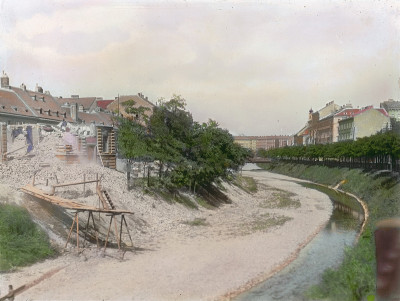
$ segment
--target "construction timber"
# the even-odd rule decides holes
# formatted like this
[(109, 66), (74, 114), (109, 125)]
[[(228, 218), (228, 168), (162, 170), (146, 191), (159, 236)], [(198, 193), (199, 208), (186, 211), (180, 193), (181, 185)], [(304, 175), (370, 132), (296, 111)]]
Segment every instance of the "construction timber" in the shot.
[[(50, 191), (46, 191), (34, 186), (34, 178), (31, 185), (29, 184), (21, 188), (22, 191), (30, 195), (65, 209), (75, 211), (73, 220), (64, 250), (67, 246), (70, 238), (75, 225), (76, 225), (76, 236), (77, 248), (79, 252), (79, 212), (88, 212), (88, 217), (85, 229), (86, 228), (84, 240), (86, 240), (87, 230), (91, 221), (96, 232), (95, 235), (97, 244), (99, 247), (98, 234), (93, 215), (93, 211), (110, 217), (110, 221), (104, 247), (104, 251), (107, 246), (112, 224), (114, 224), (114, 228), (115, 236), (117, 240), (118, 248), (121, 249), (123, 227), (125, 226), (132, 245), (133, 246), (132, 240), (125, 217), (125, 214), (134, 214), (133, 212), (125, 210), (116, 209), (109, 195), (106, 190), (101, 188), (99, 184), (99, 180), (86, 181), (73, 183), (62, 184), (58, 184), (51, 187)], [(63, 187), (67, 186), (93, 183), (96, 182), (96, 190), (103, 208), (86, 205), (73, 200), (65, 199), (55, 195), (54, 195), (56, 187)], [(117, 219), (120, 215), (120, 227), (118, 232)]]

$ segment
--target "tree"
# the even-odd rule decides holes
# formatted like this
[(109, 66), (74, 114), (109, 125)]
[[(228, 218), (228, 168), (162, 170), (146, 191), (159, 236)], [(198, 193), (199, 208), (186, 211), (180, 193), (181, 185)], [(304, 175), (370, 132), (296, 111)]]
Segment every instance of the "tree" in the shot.
[[(141, 123), (139, 118), (128, 121), (121, 121), (119, 136), (119, 141), (121, 152), (126, 158), (135, 158), (146, 156), (153, 158), (158, 164), (158, 177), (163, 185), (171, 189), (187, 187), (195, 191), (198, 186), (206, 187), (219, 178), (228, 178), (230, 174), (244, 164), (246, 159), (249, 155), (249, 151), (234, 143), (234, 139), (227, 130), (221, 129), (216, 121), (210, 120), (206, 123), (201, 124), (194, 122), (191, 113), (186, 110), (186, 101), (180, 96), (174, 95), (170, 100), (160, 99), (150, 118)], [(139, 117), (145, 113), (138, 108), (134, 108), (134, 102), (126, 102), (128, 112), (137, 112)]]

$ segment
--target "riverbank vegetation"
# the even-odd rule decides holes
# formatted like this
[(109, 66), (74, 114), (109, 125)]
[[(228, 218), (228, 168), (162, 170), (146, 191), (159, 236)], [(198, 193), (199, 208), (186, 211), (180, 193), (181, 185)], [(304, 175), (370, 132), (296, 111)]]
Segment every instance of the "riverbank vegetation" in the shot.
[(0, 204), (0, 272), (5, 272), (10, 271), (18, 267), (24, 266), (45, 258), (55, 253), (54, 249), (50, 245), (47, 235), (32, 220), (27, 210), (16, 205), (6, 204)]
[(259, 164), (264, 169), (302, 179), (310, 180), (319, 183), (334, 186), (344, 180), (340, 188), (345, 191), (355, 194), (367, 203), (370, 215), (366, 228), (356, 245), (346, 250), (343, 262), (337, 269), (328, 269), (324, 274), (321, 283), (309, 290), (308, 294), (311, 299), (340, 300), (361, 300), (371, 294), (375, 294), (375, 272), (376, 268), (375, 255), (374, 233), (376, 222), (380, 220), (400, 216), (400, 185), (398, 176), (382, 171), (365, 171), (361, 169), (354, 169), (311, 165), (279, 162)]
[(319, 165), (333, 167), (347, 167), (352, 168), (375, 169), (400, 171), (400, 136), (392, 132), (386, 132), (377, 134), (372, 136), (360, 138), (355, 141), (345, 141), (328, 144), (318, 144), (305, 146), (301, 145), (260, 151), (260, 155), (266, 157), (273, 158), (292, 163), (299, 163), (313, 165)]
[(232, 176), (245, 162), (246, 158), (250, 155), (249, 151), (234, 143), (233, 136), (226, 130), (220, 128), (217, 122), (210, 120), (206, 123), (199, 123), (194, 121), (190, 112), (186, 110), (185, 99), (175, 95), (168, 101), (161, 99), (155, 107), (150, 117), (146, 113), (144, 107), (136, 108), (133, 101), (124, 102), (125, 111), (135, 117), (130, 119), (119, 119), (118, 146), (119, 152), (131, 162), (140, 161), (157, 162), (157, 175), (156, 179), (158, 183), (154, 185), (170, 191), (187, 190), (196, 193), (202, 189), (210, 190), (213, 185), (220, 180), (232, 180)]

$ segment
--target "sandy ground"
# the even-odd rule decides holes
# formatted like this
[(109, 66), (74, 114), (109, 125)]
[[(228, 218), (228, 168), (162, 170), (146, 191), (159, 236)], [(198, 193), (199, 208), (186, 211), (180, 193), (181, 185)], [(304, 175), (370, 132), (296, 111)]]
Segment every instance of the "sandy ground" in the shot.
[[(244, 171), (243, 174), (255, 178), (258, 183), (258, 193), (248, 194), (233, 186), (227, 186), (227, 193), (232, 202), (214, 210), (202, 209), (184, 217), (204, 218), (205, 226), (190, 226), (179, 221), (175, 224), (169, 223), (168, 231), (156, 232), (163, 226), (148, 230), (142, 236), (151, 235), (152, 239), (133, 240), (137, 248), (135, 252), (126, 252), (122, 260), (119, 251), (107, 249), (105, 255), (94, 246), (87, 248), (79, 256), (73, 248), (57, 258), (45, 261), (12, 273), (1, 275), (0, 288), (3, 295), (8, 284), (12, 284), (16, 287), (30, 283), (35, 285), (18, 296), (14, 300), (220, 300), (226, 300), (264, 280), (294, 259), (302, 247), (310, 241), (329, 219), (333, 207), (327, 196), (317, 191), (305, 188), (293, 182), (291, 178), (262, 171)], [(290, 199), (301, 204), (297, 208), (293, 206), (283, 207), (276, 206), (277, 195), (285, 194), (284, 190), (292, 193)], [(282, 225), (274, 226), (274, 220), (287, 220)], [(61, 269), (52, 275), (53, 269)]]

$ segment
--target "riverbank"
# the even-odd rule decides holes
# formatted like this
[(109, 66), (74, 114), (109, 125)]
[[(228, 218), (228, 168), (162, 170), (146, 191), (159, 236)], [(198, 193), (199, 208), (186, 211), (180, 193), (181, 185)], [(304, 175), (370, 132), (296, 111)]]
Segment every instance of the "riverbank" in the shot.
[(290, 163), (276, 162), (271, 164), (259, 164), (265, 169), (282, 174), (289, 174), (295, 177), (334, 187), (341, 182), (340, 189), (347, 193), (351, 193), (362, 199), (366, 204), (369, 214), (368, 221), (356, 245), (349, 249), (340, 267), (334, 270), (329, 270), (323, 275), (321, 283), (310, 291), (310, 295), (316, 299), (345, 300), (360, 300), (375, 294), (376, 284), (375, 276), (376, 266), (374, 234), (376, 223), (381, 220), (400, 216), (400, 188), (399, 175), (388, 171), (364, 171), (360, 169), (338, 168), (331, 168), (324, 166), (316, 166)]
[[(326, 195), (291, 182), (289, 177), (263, 172), (251, 172), (247, 171), (242, 174), (254, 177), (258, 183), (258, 191), (253, 194), (247, 194), (236, 187), (227, 185), (225, 193), (229, 196), (230, 203), (222, 205), (216, 210), (201, 208), (193, 214), (182, 216), (178, 226), (169, 228), (165, 231), (157, 232), (158, 227), (146, 227), (147, 236), (155, 239), (145, 239), (146, 233), (141, 233), (142, 240), (137, 241), (133, 235), (136, 251), (125, 253), (123, 260), (119, 259), (118, 251), (107, 249), (105, 258), (96, 248), (87, 248), (79, 257), (73, 249), (58, 258), (45, 261), (9, 274), (2, 274), (1, 291), (5, 292), (6, 285), (11, 284), (17, 287), (43, 277), (42, 281), (18, 296), (15, 300), (62, 299), (87, 300), (87, 299), (118, 300), (225, 300), (264, 280), (294, 259), (300, 250), (325, 224), (329, 218), (332, 208), (331, 202)], [(197, 227), (187, 219), (191, 216), (201, 222)], [(61, 270), (46, 279), (46, 273), (57, 268)], [(171, 218), (166, 210), (163, 217), (167, 225), (172, 223), (166, 219)], [(142, 215), (141, 219), (146, 220), (146, 216)], [(182, 206), (176, 204), (168, 206)]]

